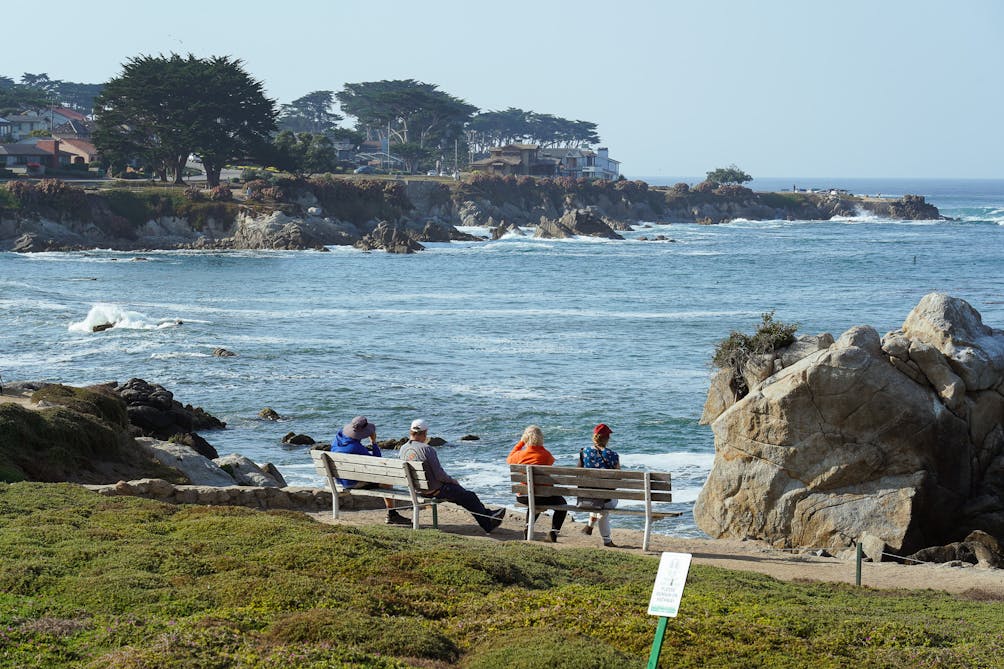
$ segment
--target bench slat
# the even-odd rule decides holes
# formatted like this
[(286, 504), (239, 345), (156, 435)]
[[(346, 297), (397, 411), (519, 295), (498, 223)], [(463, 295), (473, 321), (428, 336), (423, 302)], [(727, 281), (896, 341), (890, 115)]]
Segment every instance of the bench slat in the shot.
[[(536, 473), (534, 477), (535, 486), (547, 485), (564, 486), (582, 486), (596, 488), (636, 490), (644, 490), (644, 480), (619, 480), (616, 476), (596, 477), (586, 477), (570, 475), (557, 475)], [(649, 488), (654, 491), (671, 491), (672, 487), (670, 481), (654, 481)], [(525, 471), (520, 475), (513, 473), (510, 478), (513, 483), (525, 485)], [(609, 471), (621, 471), (619, 470), (605, 470)]]
[[(581, 497), (595, 499), (616, 499), (645, 501), (644, 491), (639, 491), (604, 489), (586, 489), (574, 486), (540, 486), (535, 483), (535, 492), (537, 497), (561, 496), (566, 497)], [(651, 492), (651, 498), (652, 502), (672, 502), (672, 492)], [(527, 495), (527, 489), (525, 485), (516, 484), (511, 487), (511, 492), (518, 495)]]
[[(556, 509), (572, 512), (591, 513), (599, 511), (598, 509), (571, 505), (551, 505), (537, 504), (534, 509), (541, 511)], [(617, 514), (645, 515), (645, 510), (627, 507), (618, 507), (611, 509), (605, 509), (605, 511), (619, 513)], [(654, 518), (671, 517), (680, 517), (684, 512), (670, 511), (652, 511), (650, 516)], [(528, 506), (517, 503), (518, 506)]]
[[(570, 475), (587, 478), (606, 478), (614, 476), (623, 481), (644, 481), (646, 472), (638, 470), (614, 469), (603, 469), (572, 467), (548, 466), (550, 467), (539, 466), (535, 476), (547, 476)], [(648, 472), (651, 482), (671, 482), (671, 472)], [(525, 475), (525, 465), (517, 464), (509, 466), (512, 475)]]

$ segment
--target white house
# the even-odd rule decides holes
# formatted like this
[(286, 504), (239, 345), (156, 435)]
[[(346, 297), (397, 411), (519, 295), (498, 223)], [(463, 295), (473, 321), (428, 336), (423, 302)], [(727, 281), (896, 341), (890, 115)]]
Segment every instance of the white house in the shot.
[(583, 147), (578, 148), (552, 148), (540, 149), (539, 154), (542, 159), (552, 159), (558, 161), (557, 176), (594, 179), (615, 180), (619, 177), (619, 168), (620, 162), (610, 158), (608, 148), (600, 147), (595, 151)]

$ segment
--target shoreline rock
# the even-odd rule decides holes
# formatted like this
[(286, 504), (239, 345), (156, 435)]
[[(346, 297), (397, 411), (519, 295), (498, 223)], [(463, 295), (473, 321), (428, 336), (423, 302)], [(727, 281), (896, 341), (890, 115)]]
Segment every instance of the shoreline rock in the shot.
[(981, 531), (999, 540), (1004, 536), (1004, 332), (984, 325), (978, 312), (963, 300), (934, 292), (924, 297), (905, 319), (903, 327), (882, 337), (871, 327), (855, 326), (827, 347), (825, 338), (795, 344), (744, 369), (750, 393), (736, 398), (725, 375), (714, 376), (701, 422), (711, 424), (715, 437), (715, 457), (710, 475), (695, 504), (694, 515), (699, 527), (711, 537), (754, 538), (786, 546), (849, 547), (871, 535), (889, 553), (903, 555), (964, 540), (971, 532)]

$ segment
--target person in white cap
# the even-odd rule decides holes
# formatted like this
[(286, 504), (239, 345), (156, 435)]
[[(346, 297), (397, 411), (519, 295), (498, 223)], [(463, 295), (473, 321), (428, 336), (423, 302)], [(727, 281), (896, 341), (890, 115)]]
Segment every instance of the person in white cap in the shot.
[(419, 418), (412, 422), (409, 434), (410, 440), (400, 448), (399, 455), (402, 460), (429, 463), (433, 479), (432, 488), (421, 492), (422, 496), (448, 501), (457, 504), (471, 513), (478, 524), (486, 533), (490, 533), (500, 526), (507, 510), (503, 507), (495, 511), (489, 511), (475, 493), (464, 488), (458, 481), (447, 474), (440, 463), (436, 449), (427, 444), (429, 425), (424, 419)]

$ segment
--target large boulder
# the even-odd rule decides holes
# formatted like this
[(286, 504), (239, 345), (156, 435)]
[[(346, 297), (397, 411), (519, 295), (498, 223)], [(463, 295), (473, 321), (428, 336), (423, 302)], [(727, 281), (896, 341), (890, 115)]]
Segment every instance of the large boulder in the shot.
[(218, 457), (216, 451), (205, 439), (194, 433), (195, 430), (224, 429), (226, 424), (199, 407), (184, 405), (174, 399), (173, 393), (158, 384), (151, 384), (142, 379), (134, 378), (119, 386), (115, 386), (114, 390), (125, 403), (129, 421), (142, 435), (163, 440), (176, 436), (184, 442), (208, 458)]
[[(1004, 333), (986, 328), (973, 308), (956, 298), (928, 295), (911, 314), (901, 331), (882, 338), (870, 327), (854, 327), (827, 348), (811, 353), (754, 385), (748, 395), (729, 405), (724, 376), (712, 386), (705, 412), (715, 435), (715, 461), (693, 511), (699, 527), (713, 537), (756, 538), (787, 546), (834, 548), (853, 545), (868, 535), (902, 556), (926, 547), (959, 541), (976, 529), (1004, 538), (1004, 398), (999, 391), (1004, 378), (995, 365), (996, 353), (1004, 343)], [(966, 393), (964, 369), (985, 389)], [(915, 338), (920, 320), (928, 325), (920, 339)], [(932, 311), (922, 305), (953, 305)], [(915, 318), (918, 311), (942, 317)]]

